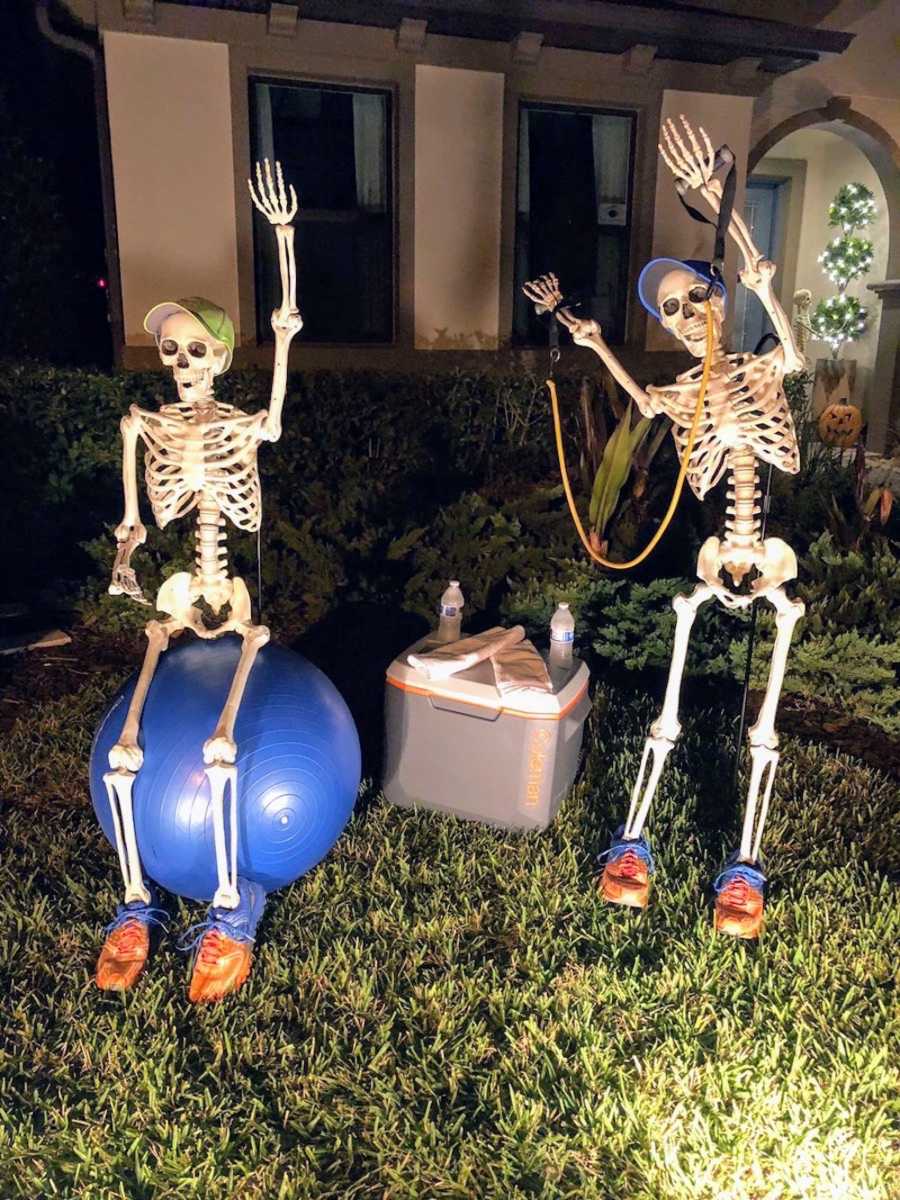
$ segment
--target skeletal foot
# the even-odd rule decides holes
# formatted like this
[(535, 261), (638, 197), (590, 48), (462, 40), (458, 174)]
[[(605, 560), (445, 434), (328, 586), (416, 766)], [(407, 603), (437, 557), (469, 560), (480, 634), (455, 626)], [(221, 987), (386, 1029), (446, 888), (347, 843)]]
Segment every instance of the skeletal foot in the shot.
[(143, 752), (140, 746), (135, 742), (120, 741), (115, 744), (109, 752), (108, 758), (111, 769), (116, 770), (123, 770), (136, 773), (141, 767), (143, 762)]

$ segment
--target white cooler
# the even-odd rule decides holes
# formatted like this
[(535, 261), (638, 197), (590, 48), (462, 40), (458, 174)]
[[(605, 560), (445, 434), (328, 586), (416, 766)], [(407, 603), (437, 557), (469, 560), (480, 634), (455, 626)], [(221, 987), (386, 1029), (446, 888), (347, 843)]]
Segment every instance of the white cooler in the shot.
[(496, 686), (490, 660), (443, 680), (431, 681), (407, 663), (407, 655), (436, 646), (432, 635), (405, 650), (387, 669), (384, 792), (389, 801), (403, 807), (432, 809), (514, 830), (544, 829), (551, 823), (574, 780), (579, 765), (584, 721), (591, 706), (588, 695), (589, 672), (585, 663), (575, 659), (570, 669), (551, 668), (552, 693), (533, 689), (516, 691), (514, 702), (504, 701)]

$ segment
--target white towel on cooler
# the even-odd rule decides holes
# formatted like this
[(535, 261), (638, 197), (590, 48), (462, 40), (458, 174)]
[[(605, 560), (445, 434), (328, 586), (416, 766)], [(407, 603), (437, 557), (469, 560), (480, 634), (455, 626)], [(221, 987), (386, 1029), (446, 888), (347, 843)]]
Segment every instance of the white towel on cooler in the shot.
[(522, 640), (516, 644), (505, 648), (492, 657), (492, 661), (497, 689), (505, 699), (513, 698), (517, 692), (530, 691), (553, 692), (553, 687), (545, 660), (529, 640)]
[(422, 654), (410, 654), (407, 658), (408, 663), (431, 680), (445, 679), (471, 667), (522, 641), (524, 637), (524, 628), (519, 625), (507, 630), (498, 626), (483, 633), (446, 644)]

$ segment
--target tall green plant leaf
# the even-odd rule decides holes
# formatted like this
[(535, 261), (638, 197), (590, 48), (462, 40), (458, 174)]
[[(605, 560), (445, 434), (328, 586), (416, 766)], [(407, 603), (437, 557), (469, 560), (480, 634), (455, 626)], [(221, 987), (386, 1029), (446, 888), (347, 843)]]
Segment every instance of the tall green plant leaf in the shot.
[(632, 430), (631, 424), (632, 404), (631, 400), (606, 445), (600, 466), (595, 477), (589, 511), (590, 525), (601, 539), (608, 523), (618, 503), (621, 491), (632, 468), (635, 454), (646, 436), (652, 422), (650, 418), (641, 418)]

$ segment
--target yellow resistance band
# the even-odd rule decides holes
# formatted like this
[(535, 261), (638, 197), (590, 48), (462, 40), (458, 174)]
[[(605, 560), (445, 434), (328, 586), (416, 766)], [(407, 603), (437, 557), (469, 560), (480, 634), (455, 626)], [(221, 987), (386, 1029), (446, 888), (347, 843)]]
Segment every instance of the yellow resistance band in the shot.
[(546, 381), (551, 400), (557, 451), (563, 485), (571, 516), (585, 550), (594, 561), (605, 567), (615, 570), (626, 570), (636, 566), (646, 559), (656, 546), (671, 522), (680, 499), (704, 404), (711, 370), (713, 349), (713, 320), (711, 303), (706, 302), (706, 349), (702, 375), (695, 409), (675, 488), (666, 513), (659, 527), (646, 547), (634, 558), (626, 562), (613, 562), (598, 554), (592, 547), (584, 529), (576, 508), (567, 471), (556, 386), (553, 378)]

